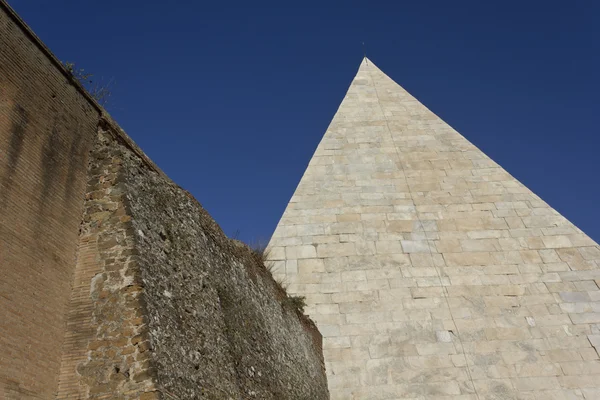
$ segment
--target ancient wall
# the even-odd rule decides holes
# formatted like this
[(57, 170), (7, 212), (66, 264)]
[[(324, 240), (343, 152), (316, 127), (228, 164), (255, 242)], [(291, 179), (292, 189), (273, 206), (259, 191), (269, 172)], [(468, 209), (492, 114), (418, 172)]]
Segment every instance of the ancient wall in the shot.
[(93, 140), (99, 113), (83, 96), (30, 34), (0, 1), (0, 398), (50, 398), (55, 393), (65, 321), (63, 317), (68, 300), (86, 179), (87, 156)]
[(244, 245), (228, 239), (199, 203), (165, 176), (87, 94), (7, 4), (0, 0), (0, 399), (288, 399), (328, 399), (320, 336), (311, 320), (299, 313), (297, 299), (290, 298), (273, 279), (257, 255)]
[(98, 133), (95, 145), (89, 159), (88, 180), (78, 247), (78, 254), (71, 295), (57, 399), (108, 398), (117, 393), (128, 393), (134, 398), (146, 392), (149, 400), (155, 389), (151, 361), (150, 347), (142, 296), (142, 286), (139, 259), (131, 219), (126, 207), (127, 200), (120, 146), (116, 142), (116, 138), (103, 122)]
[(124, 398), (136, 398), (144, 392), (145, 398), (212, 399), (328, 399), (321, 352), (321, 337), (312, 322), (300, 314), (294, 304), (248, 248), (229, 239), (196, 200), (130, 150), (109, 127), (100, 131), (97, 143), (90, 157), (90, 171), (74, 290), (58, 398), (101, 398), (112, 393), (121, 393)]

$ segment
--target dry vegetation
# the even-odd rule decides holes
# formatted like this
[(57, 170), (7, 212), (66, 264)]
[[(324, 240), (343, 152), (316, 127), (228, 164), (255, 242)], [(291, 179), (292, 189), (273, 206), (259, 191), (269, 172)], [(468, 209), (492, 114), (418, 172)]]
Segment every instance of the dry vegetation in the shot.
[(250, 246), (251, 251), (253, 256), (258, 263), (263, 266), (276, 283), (282, 288), (285, 293), (285, 297), (282, 302), (294, 309), (296, 309), (303, 313), (306, 306), (305, 297), (301, 296), (290, 295), (287, 291), (287, 285), (283, 278), (281, 278), (274, 276), (273, 271), (274, 266), (273, 262), (269, 261), (269, 250), (266, 242), (260, 241)]

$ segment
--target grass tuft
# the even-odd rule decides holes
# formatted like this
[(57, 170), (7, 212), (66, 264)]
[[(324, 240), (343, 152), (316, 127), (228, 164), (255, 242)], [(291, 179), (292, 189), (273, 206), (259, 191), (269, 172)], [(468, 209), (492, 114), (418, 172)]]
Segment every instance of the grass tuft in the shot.
[(269, 250), (267, 247), (267, 243), (263, 241), (258, 241), (258, 242), (249, 246), (253, 257), (260, 265), (264, 266), (265, 270), (270, 274), (273, 279), (279, 286), (282, 289), (285, 296), (282, 301), (282, 305), (299, 311), (303, 313), (306, 306), (305, 296), (290, 295), (287, 291), (287, 284), (285, 280), (285, 276), (278, 275), (274, 275), (274, 268), (275, 264), (271, 261), (269, 261)]
[(272, 269), (272, 265), (269, 266), (265, 264), (271, 264), (267, 262), (269, 255), (270, 250), (267, 247), (268, 243), (263, 241), (259, 241), (251, 246), (249, 246), (251, 250), (253, 255), (258, 262), (264, 264), (266, 269), (268, 270)]
[(302, 313), (304, 313), (304, 310), (306, 306), (306, 298), (303, 296), (296, 296), (290, 295), (288, 294), (285, 299), (284, 302), (291, 307), (298, 310)]

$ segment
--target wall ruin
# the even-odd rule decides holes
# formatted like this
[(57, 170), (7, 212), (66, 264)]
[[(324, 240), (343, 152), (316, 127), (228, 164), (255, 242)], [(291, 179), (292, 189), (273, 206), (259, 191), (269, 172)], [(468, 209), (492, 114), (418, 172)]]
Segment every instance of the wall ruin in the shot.
[(144, 161), (119, 140), (118, 128), (103, 123), (90, 158), (89, 176), (74, 287), (72, 293), (58, 399), (81, 398), (102, 398), (113, 393), (129, 394), (123, 398), (136, 398), (143, 392), (148, 398), (209, 399), (328, 399), (321, 353), (321, 337), (312, 322), (300, 313), (248, 247), (228, 239), (210, 216), (194, 198)]
[(0, 393), (2, 399), (264, 399), (328, 399), (320, 336), (311, 320), (302, 314), (249, 248), (227, 238), (201, 205), (188, 193), (169, 180), (104, 112), (5, 2), (0, 0)]

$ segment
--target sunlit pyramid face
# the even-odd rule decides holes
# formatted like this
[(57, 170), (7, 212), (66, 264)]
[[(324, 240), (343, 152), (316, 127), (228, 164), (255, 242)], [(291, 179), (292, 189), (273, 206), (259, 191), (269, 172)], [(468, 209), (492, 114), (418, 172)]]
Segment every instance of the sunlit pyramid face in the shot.
[(269, 254), (276, 274), (288, 282), (290, 292), (306, 296), (308, 314), (315, 320), (324, 338), (324, 354), (332, 399), (579, 399), (600, 397), (600, 371), (596, 346), (600, 346), (600, 292), (598, 288), (600, 253), (598, 245), (382, 72), (365, 57), (345, 97), (314, 154), (271, 239)]

